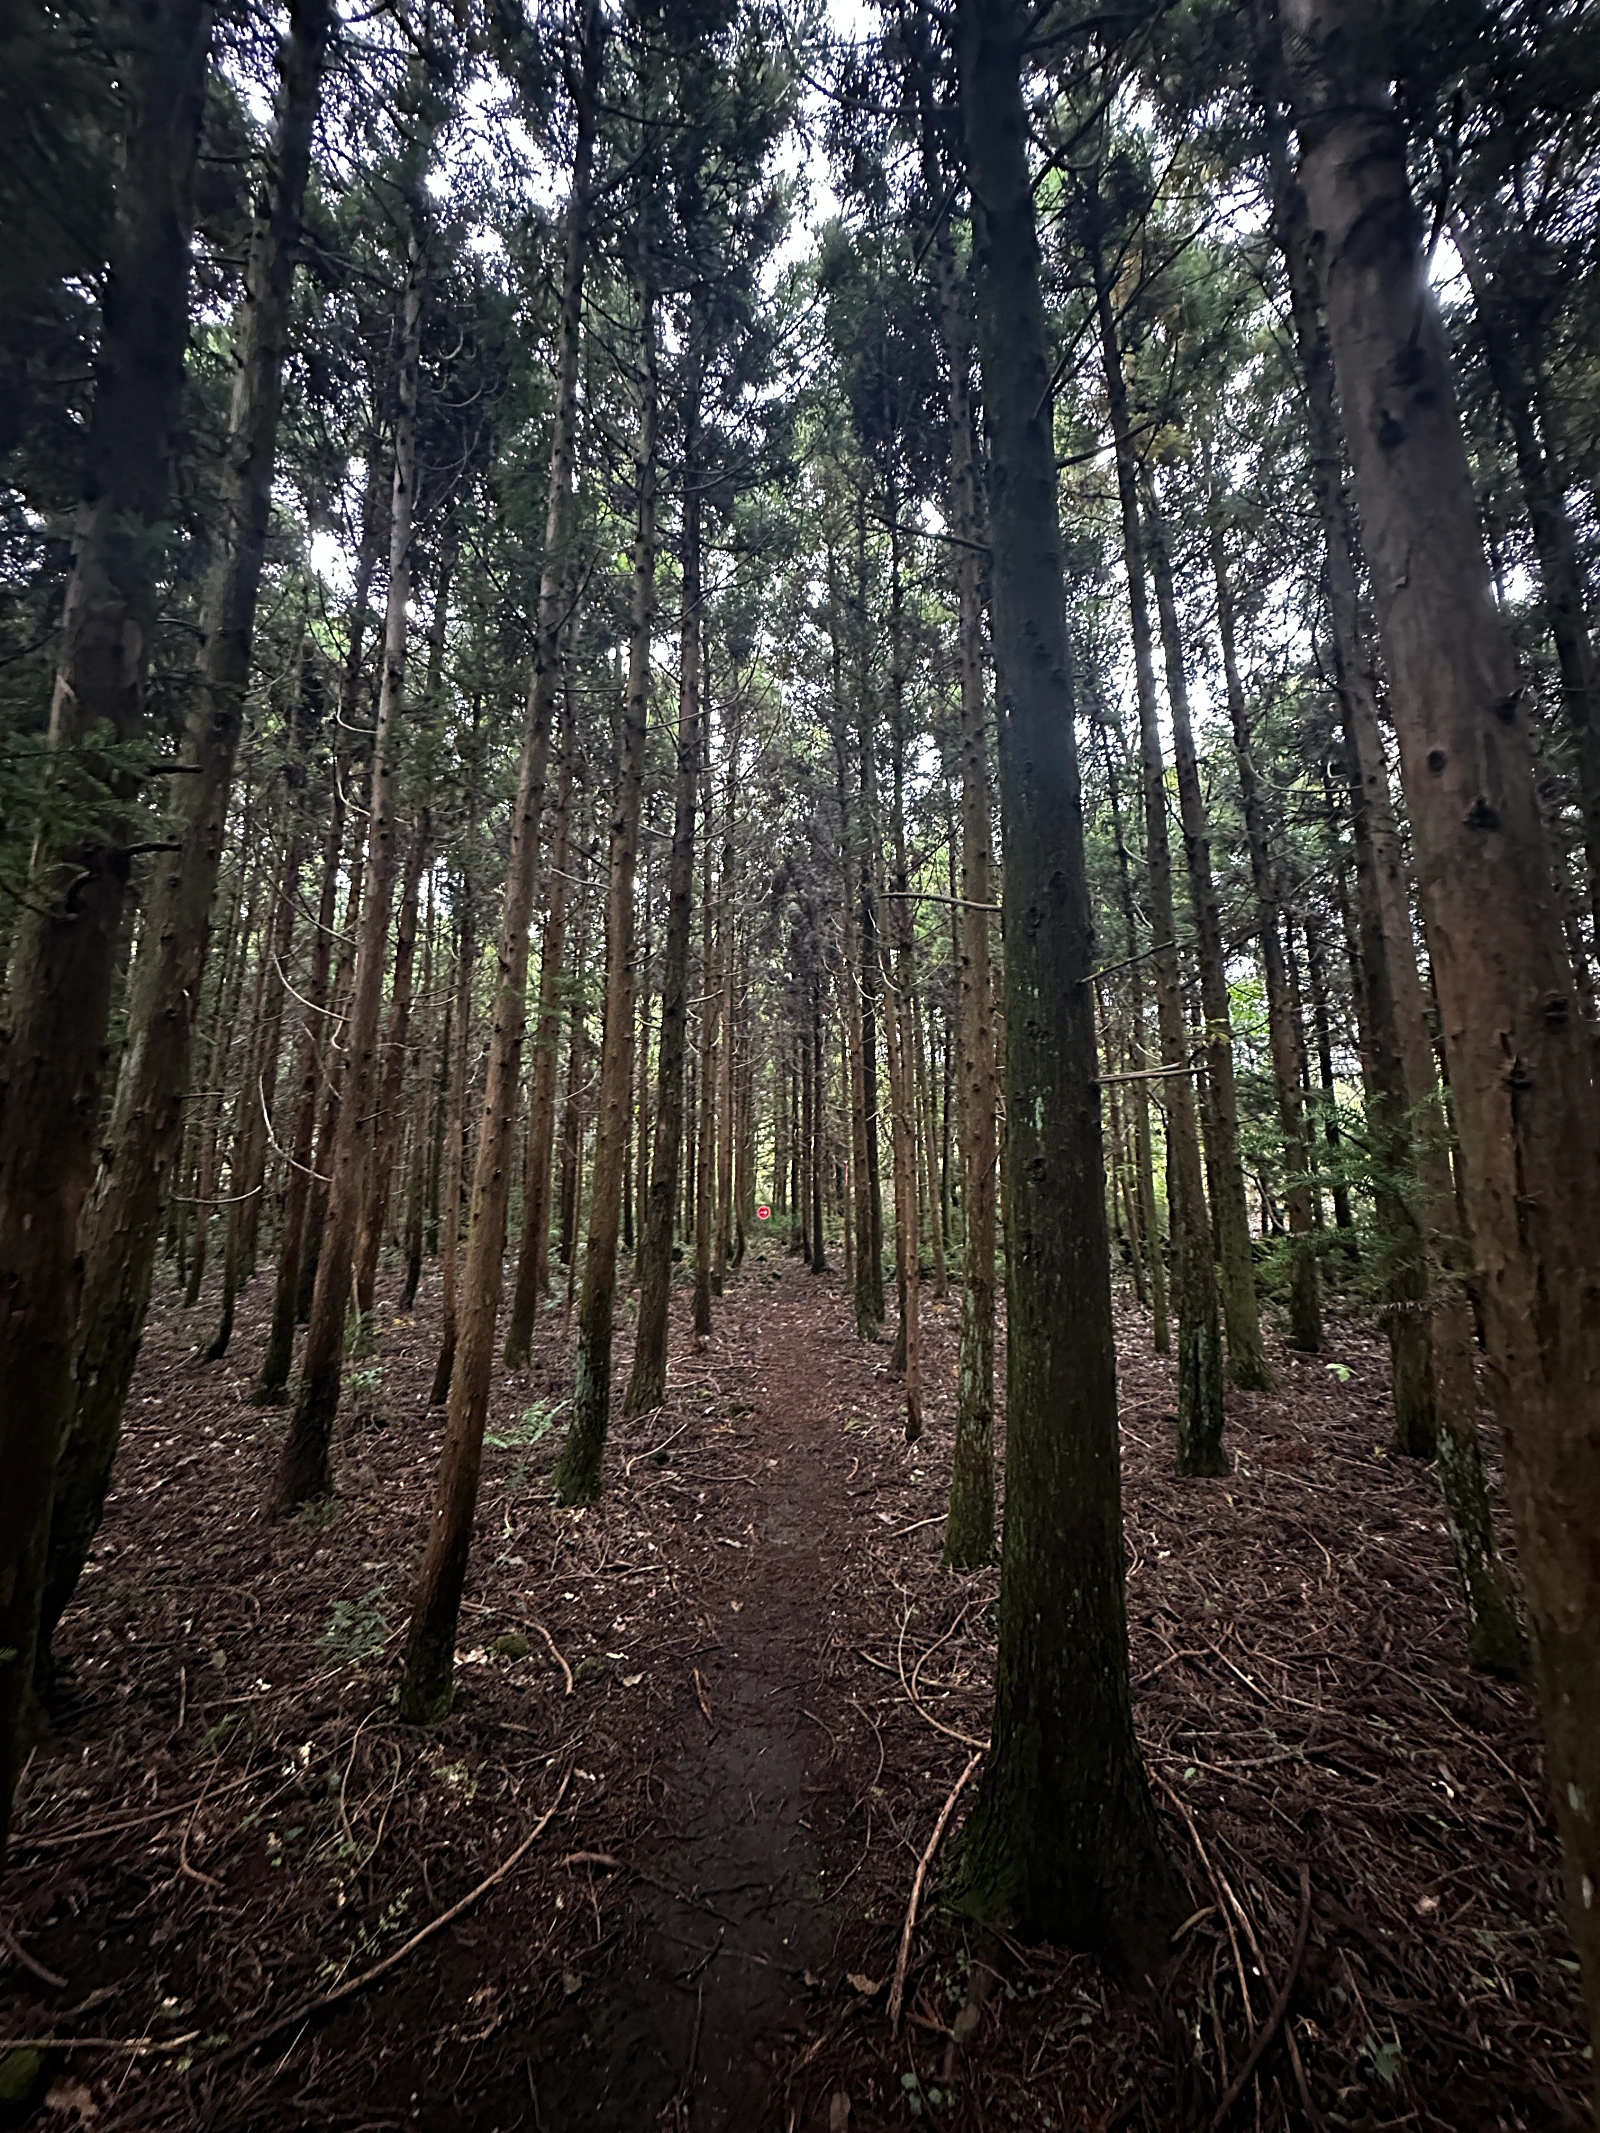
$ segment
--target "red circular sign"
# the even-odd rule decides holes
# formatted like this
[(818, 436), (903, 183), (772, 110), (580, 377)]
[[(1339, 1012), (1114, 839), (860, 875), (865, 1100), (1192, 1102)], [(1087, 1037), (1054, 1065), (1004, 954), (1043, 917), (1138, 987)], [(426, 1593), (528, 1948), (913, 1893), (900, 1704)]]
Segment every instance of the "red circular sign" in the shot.
[(770, 1218), (771, 1210), (769, 1206), (763, 1205), (758, 1207), (756, 1211), (759, 1220), (766, 1221)]

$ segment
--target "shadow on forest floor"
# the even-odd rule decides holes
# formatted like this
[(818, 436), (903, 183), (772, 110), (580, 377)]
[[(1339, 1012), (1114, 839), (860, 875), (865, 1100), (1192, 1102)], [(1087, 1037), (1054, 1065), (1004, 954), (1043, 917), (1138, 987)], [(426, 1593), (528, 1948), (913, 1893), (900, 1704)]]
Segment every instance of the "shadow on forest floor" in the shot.
[[(891, 2037), (884, 2004), (917, 1859), (988, 1715), (996, 1573), (949, 1579), (937, 1569), (953, 1404), (957, 1298), (928, 1304), (928, 1434), (905, 1447), (883, 1346), (859, 1347), (841, 1289), (761, 1245), (730, 1282), (711, 1342), (696, 1349), (677, 1297), (670, 1405), (614, 1429), (602, 1505), (558, 1511), (547, 1492), (568, 1372), (559, 1308), (545, 1314), (531, 1372), (497, 1377), (452, 1717), (430, 1733), (395, 1726), (390, 1698), (439, 1447), (441, 1418), (425, 1410), (438, 1307), (380, 1315), (380, 1357), (354, 1386), (336, 1503), (278, 1528), (259, 1513), (283, 1417), (248, 1405), (268, 1285), (257, 1281), (227, 1361), (197, 1364), (203, 1318), (158, 1301), (135, 1386), (115, 1496), (78, 1600), (62, 1626), (60, 1703), (29, 1768), (5, 1911), (6, 2038), (101, 2039), (43, 2055), (38, 2125), (182, 2129), (639, 2129), (1114, 2128), (1206, 2127), (1284, 1982), (1308, 1866), (1313, 1911), (1288, 2016), (1230, 2121), (1267, 2127), (1570, 2128), (1587, 2124), (1580, 2016), (1530, 1707), (1522, 1692), (1467, 1674), (1434, 1477), (1389, 1456), (1385, 1355), (1367, 1330), (1340, 1323), (1322, 1360), (1275, 1354), (1277, 1393), (1230, 1396), (1230, 1477), (1180, 1484), (1170, 1469), (1173, 1375), (1130, 1310), (1121, 1319), (1126, 1521), (1137, 1716), (1170, 1845), (1194, 1887), (1194, 1913), (1156, 1987), (1120, 1988), (1087, 1960), (964, 1936), (928, 1901), (913, 1944), (904, 2024)], [(480, 1887), (559, 1797), (559, 1808), (515, 1869), (356, 1996), (297, 2018)]]

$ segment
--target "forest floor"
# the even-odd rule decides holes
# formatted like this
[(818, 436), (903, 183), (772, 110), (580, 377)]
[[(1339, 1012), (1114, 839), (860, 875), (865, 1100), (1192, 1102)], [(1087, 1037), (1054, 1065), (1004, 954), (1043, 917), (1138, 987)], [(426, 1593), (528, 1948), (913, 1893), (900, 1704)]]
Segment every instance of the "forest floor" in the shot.
[[(903, 2021), (890, 2030), (888, 1991), (918, 1861), (989, 1717), (997, 1573), (941, 1574), (959, 1296), (927, 1305), (928, 1432), (904, 1445), (888, 1348), (858, 1345), (843, 1287), (758, 1244), (730, 1283), (702, 1348), (676, 1295), (670, 1404), (613, 1430), (601, 1505), (561, 1511), (548, 1492), (570, 1366), (560, 1304), (546, 1312), (530, 1372), (497, 1375), (452, 1717), (431, 1732), (398, 1727), (391, 1700), (441, 1437), (424, 1403), (438, 1332), (433, 1295), (407, 1320), (380, 1310), (380, 1356), (352, 1386), (335, 1502), (280, 1526), (260, 1511), (283, 1416), (249, 1405), (268, 1282), (256, 1282), (225, 1361), (198, 1363), (210, 1316), (157, 1299), (130, 1407), (115, 1494), (79, 1598), (62, 1626), (55, 1724), (31, 1760), (0, 1923), (0, 2083), (25, 2093), (9, 2121), (103, 2132), (688, 2129), (696, 2133), (855, 2133), (904, 2126), (1199, 2132), (1248, 2070), (1227, 2122), (1239, 2128), (1566, 2128), (1587, 2125), (1588, 2068), (1531, 1709), (1524, 1691), (1467, 1673), (1433, 1475), (1389, 1456), (1384, 1351), (1358, 1322), (1334, 1322), (1325, 1357), (1275, 1356), (1277, 1392), (1231, 1396), (1229, 1477), (1180, 1483), (1171, 1470), (1173, 1371), (1124, 1307), (1121, 1384), (1136, 1716), (1169, 1845), (1193, 1887), (1193, 1913), (1157, 1978), (1113, 1982), (1090, 1960), (967, 1933), (937, 1902), (969, 1791), (953, 1816), (911, 1942)], [(30, 2059), (16, 2040), (81, 2040)]]

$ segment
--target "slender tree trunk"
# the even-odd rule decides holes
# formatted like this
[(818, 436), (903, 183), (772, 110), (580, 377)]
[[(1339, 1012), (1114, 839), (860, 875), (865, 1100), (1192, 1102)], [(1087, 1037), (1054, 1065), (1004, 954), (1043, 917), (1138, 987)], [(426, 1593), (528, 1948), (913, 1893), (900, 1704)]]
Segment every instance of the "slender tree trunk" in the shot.
[(312, 944), (293, 1139), (283, 1205), (273, 1307), (262, 1367), (253, 1396), (257, 1405), (280, 1405), (287, 1387), (292, 1366), (304, 1227), (312, 1175), (318, 1095), (323, 1075), (333, 929), (337, 911), (338, 872), (345, 825), (344, 790), (336, 762), (315, 932)]
[(1600, 1300), (1593, 1223), (1600, 1182), (1600, 1117), (1591, 1037), (1578, 1013), (1537, 803), (1531, 747), (1508, 634), (1493, 602), (1440, 320), (1428, 285), (1408, 178), (1404, 129), (1389, 97), (1375, 14), (1357, 0), (1289, 0), (1286, 17), (1313, 245), (1323, 262), (1329, 334), (1368, 548), (1460, 1140), (1494, 1392), (1504, 1432), (1507, 1480), (1528, 1601), (1548, 1770), (1566, 1867), (1569, 1913), (1593, 2029), (1600, 2029), (1600, 1507)]
[(226, 1353), (232, 1336), (237, 1295), (251, 1273), (253, 1223), (265, 1188), (268, 1144), (280, 1056), (286, 968), (292, 947), (305, 838), (302, 825), (288, 826), (285, 859), (277, 889), (276, 906), (260, 972), (254, 1034), (245, 1078), (241, 1086), (233, 1149), (225, 1247), (222, 1310), (218, 1331), (206, 1353), (206, 1360), (220, 1360)]
[(1213, 508), (1210, 540), (1225, 683), (1257, 911), (1269, 1030), (1286, 1172), (1285, 1194), (1290, 1232), (1290, 1345), (1303, 1352), (1318, 1353), (1322, 1344), (1320, 1279), (1313, 1238), (1314, 1218), (1309, 1174), (1310, 1156), (1299, 1076), (1295, 1066), (1294, 1038), (1279, 927), (1280, 907), (1264, 805), (1252, 754), (1248, 715), (1237, 660), (1233, 598), (1219, 513)]
[(735, 958), (736, 849), (733, 836), (735, 800), (739, 782), (740, 728), (737, 689), (729, 711), (728, 754), (719, 891), (718, 948), (722, 1041), (718, 1065), (717, 1199), (712, 1277), (714, 1293), (720, 1296), (731, 1254), (734, 1216), (733, 1191), (735, 1163), (735, 1089), (737, 1066), (735, 1035), (736, 978)]
[[(197, 1304), (207, 1261), (211, 1215), (214, 1201), (226, 1087), (251, 933), (254, 925), (257, 852), (247, 836), (248, 859), (242, 858), (236, 872), (221, 956), (218, 961), (205, 1079), (195, 1111), (190, 1203), (194, 1212), (193, 1250), (183, 1296), (186, 1311)], [(246, 808), (245, 823), (248, 830), (250, 815)]]
[(1147, 863), (1157, 1004), (1165, 1082), (1169, 1168), (1169, 1209), (1174, 1242), (1179, 1372), (1177, 1454), (1181, 1474), (1216, 1475), (1229, 1471), (1223, 1446), (1224, 1396), (1216, 1274), (1205, 1202), (1195, 1102), (1179, 988), (1179, 963), (1166, 806), (1166, 785), (1156, 707), (1151, 638), (1144, 575), (1144, 549), (1128, 401), (1108, 283), (1096, 237), (1092, 257), (1103, 360), (1115, 442), (1139, 704)]
[(685, 1068), (688, 1045), (688, 990), (692, 912), (697, 778), (702, 745), (701, 667), (702, 601), (698, 393), (692, 380), (684, 400), (684, 483), (680, 559), (682, 589), (674, 828), (669, 862), (667, 919), (662, 962), (662, 996), (655, 1117), (646, 1216), (640, 1243), (640, 1290), (634, 1360), (623, 1409), (630, 1416), (665, 1404), (674, 1223), (680, 1192), (685, 1110)]
[(415, 951), (419, 919), (421, 875), (428, 862), (432, 831), (431, 811), (424, 806), (413, 828), (400, 901), (388, 1022), (366, 1193), (361, 1211), (355, 1260), (355, 1300), (359, 1317), (358, 1352), (370, 1351), (378, 1260), (387, 1219), (393, 1169), (399, 1151), (410, 1032)]
[(1006, 1517), (992, 1746), (957, 1864), (955, 1899), (971, 1915), (1011, 1918), (1023, 1931), (1124, 1957), (1162, 1947), (1183, 1902), (1176, 1877), (1163, 1855), (1133, 1730), (1127, 1644), (1114, 1349), (1092, 994), (1093, 942), (1075, 744), (1045, 322), (1020, 76), (1023, 10), (987, 0), (957, 0), (957, 40), (974, 217), (978, 328), (991, 452), (994, 637), (1001, 703), (1000, 779), (1006, 876), (1008, 1340)]
[(573, 490), (582, 294), (588, 234), (595, 113), (606, 23), (597, 5), (585, 10), (582, 73), (576, 93), (577, 141), (567, 225), (559, 338), (558, 379), (533, 684), (528, 703), (508, 859), (486, 1084), (475, 1160), (459, 1342), (449, 1388), (445, 1438), (431, 1528), (413, 1607), (399, 1707), (403, 1722), (427, 1723), (445, 1714), (452, 1700), (456, 1630), (471, 1538), (503, 1273), (520, 1058), (525, 1026), (528, 941), (537, 877), (539, 829), (559, 666), (562, 586), (565, 577)]
[(1145, 1243), (1153, 1324), (1153, 1345), (1158, 1354), (1170, 1353), (1166, 1271), (1155, 1193), (1153, 1152), (1150, 1119), (1150, 1091), (1145, 1043), (1146, 1016), (1142, 953), (1138, 948), (1138, 932), (1132, 884), (1132, 867), (1123, 825), (1119, 782), (1110, 735), (1102, 726), (1102, 744), (1112, 816), (1128, 973), (1129, 1007), (1128, 1063), (1133, 1095), (1133, 1131), (1140, 1227)]
[(703, 827), (701, 905), (700, 1008), (697, 1085), (697, 1125), (693, 1232), (694, 1252), (693, 1331), (702, 1340), (712, 1332), (711, 1283), (717, 1123), (715, 1085), (721, 994), (715, 959), (715, 908), (712, 839), (714, 812), (709, 723), (702, 767), (702, 815)]
[(527, 1368), (540, 1298), (549, 1293), (548, 1260), (554, 1154), (561, 987), (569, 897), (576, 749), (573, 694), (570, 682), (565, 690), (558, 779), (550, 846), (550, 883), (541, 953), (539, 1006), (535, 1027), (523, 1174), (523, 1225), (504, 1353), (507, 1369)]
[(812, 1095), (810, 1136), (808, 1141), (809, 1219), (810, 1241), (809, 1267), (814, 1275), (827, 1272), (824, 1218), (824, 1181), (826, 1136), (825, 1063), (820, 977), (813, 979), (809, 1040), (810, 1080)]
[(857, 590), (855, 619), (858, 653), (856, 691), (860, 793), (856, 861), (859, 872), (859, 936), (861, 1012), (861, 1055), (865, 1168), (862, 1180), (866, 1244), (864, 1251), (858, 1234), (858, 1281), (864, 1288), (871, 1324), (880, 1328), (884, 1319), (882, 1195), (881, 1191), (878, 1035), (880, 996), (880, 941), (877, 891), (878, 797), (875, 710), (870, 677), (865, 550), (865, 501), (860, 498), (857, 511)]
[(64, 826), (41, 835), (14, 940), (0, 1123), (0, 1459), (6, 1478), (0, 1520), (0, 1859), (3, 1863), (39, 1636), (57, 1462), (75, 1407), (74, 1334), (83, 1281), (78, 1221), (91, 1183), (105, 1045), (125, 886), (130, 872), (129, 815), (137, 784), (99, 751), (104, 732), (125, 752), (150, 739), (144, 685), (188, 327), (192, 183), (206, 75), (211, 12), (202, 0), (174, 0), (139, 17), (126, 69), (132, 107), (125, 163), (116, 188), (112, 252), (49, 729), (51, 764)]
[(393, 736), (404, 713), (407, 626), (416, 471), (416, 423), (425, 260), (419, 210), (414, 209), (400, 332), (389, 570), (381, 687), (372, 752), (365, 879), (337, 1134), (332, 1153), (328, 1204), (296, 1403), (280, 1453), (271, 1496), (273, 1514), (283, 1516), (332, 1490), (330, 1447), (342, 1382), (344, 1332), (362, 1193), (368, 1117), (373, 1101), (394, 866)]
[(868, 1102), (865, 1063), (865, 1018), (857, 924), (858, 914), (854, 876), (860, 810), (851, 806), (847, 735), (848, 715), (844, 692), (839, 593), (833, 556), (828, 565), (834, 747), (837, 795), (841, 827), (840, 903), (843, 967), (840, 980), (849, 1062), (849, 1102), (853, 1213), (852, 1291), (857, 1338), (875, 1343), (882, 1320), (881, 1265), (874, 1269), (871, 1197), (868, 1182)]
[(1147, 527), (1164, 655), (1182, 824), (1196, 934), (1212, 1154), (1212, 1200), (1230, 1378), (1243, 1389), (1270, 1391), (1273, 1381), (1262, 1343), (1241, 1158), (1228, 991), (1219, 902), (1211, 861), (1211, 835), (1189, 709), (1186, 673), (1168, 545), (1152, 483), (1147, 489)]
[[(464, 872), (461, 887), (461, 906), (457, 922), (457, 954), (452, 1015), (447, 1018), (446, 1053), (450, 1054), (448, 1104), (442, 1167), (440, 1241), (442, 1299), (441, 1343), (428, 1400), (430, 1408), (445, 1405), (454, 1364), (459, 1328), (459, 1277), (462, 1186), (465, 1170), (468, 1082), (471, 1062), (472, 984), (477, 958), (476, 909), (471, 875)], [(452, 1055), (450, 1021), (454, 1022)]]
[(605, 929), (605, 987), (589, 1235), (585, 1254), (571, 1422), (554, 1478), (557, 1500), (569, 1504), (599, 1499), (610, 1410), (616, 1277), (630, 1103), (635, 966), (635, 890), (650, 684), (650, 661), (656, 610), (656, 450), (658, 397), (654, 293), (646, 287), (640, 290), (639, 425), (636, 452), (636, 517), (628, 683), (619, 731), (610, 838)]
[(1544, 446), (1537, 421), (1533, 363), (1513, 304), (1504, 298), (1483, 257), (1471, 225), (1459, 213), (1451, 218), (1451, 232), (1468, 278), (1490, 375), (1508, 426), (1538, 563), (1546, 617), (1554, 645), (1577, 777), (1591, 913), (1600, 927), (1600, 682), (1575, 531), (1567, 509), (1559, 474)]
[(428, 1159), (433, 1136), (432, 1113), (438, 1094), (432, 1077), (423, 1082), (424, 1069), (433, 1052), (436, 916), (433, 881), (430, 877), (426, 923), (422, 986), (424, 1013), (422, 1033), (413, 1050), (416, 1085), (413, 1090), (405, 1240), (406, 1274), (396, 1308), (401, 1316), (413, 1311), (423, 1269)]
[(1327, 973), (1319, 929), (1308, 909), (1302, 919), (1306, 945), (1308, 987), (1311, 995), (1314, 1034), (1318, 1058), (1318, 1072), (1323, 1138), (1328, 1151), (1329, 1183), (1336, 1227), (1344, 1232), (1353, 1229), (1353, 1214), (1342, 1162), (1342, 1141), (1338, 1121), (1336, 1079), (1333, 1064)]

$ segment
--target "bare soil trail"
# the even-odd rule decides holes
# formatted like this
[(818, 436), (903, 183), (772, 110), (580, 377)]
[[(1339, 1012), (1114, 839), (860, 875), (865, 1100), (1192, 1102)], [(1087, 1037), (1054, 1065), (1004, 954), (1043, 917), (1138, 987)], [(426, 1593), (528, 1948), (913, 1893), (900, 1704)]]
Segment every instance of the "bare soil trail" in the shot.
[(161, 1295), (144, 1345), (110, 1512), (60, 1639), (61, 1693), (27, 1774), (15, 1854), (0, 1897), (0, 2122), (111, 2133), (569, 2133), (866, 2133), (921, 2124), (967, 2133), (1201, 2133), (1290, 1986), (1230, 2127), (1562, 2133), (1586, 2123), (1587, 2066), (1535, 1729), (1522, 1689), (1468, 1675), (1433, 1474), (1389, 1455), (1385, 1353), (1366, 1327), (1332, 1317), (1326, 1357), (1273, 1353), (1276, 1393), (1229, 1396), (1229, 1476), (1183, 1483), (1172, 1472), (1173, 1373), (1130, 1308), (1120, 1324), (1125, 1516), (1137, 1721), (1171, 1847), (1194, 1888), (1194, 1914), (1153, 1991), (1111, 1982), (1086, 1958), (970, 1938), (939, 1906), (937, 1860), (911, 1946), (903, 2023), (891, 2031), (885, 2003), (917, 1862), (991, 1712), (997, 1571), (940, 1572), (959, 1297), (927, 1302), (927, 1434), (905, 1446), (889, 1347), (858, 1344), (845, 1291), (762, 1241), (729, 1282), (703, 1346), (675, 1294), (669, 1403), (613, 1428), (602, 1503), (564, 1511), (549, 1492), (572, 1361), (560, 1302), (543, 1314), (529, 1371), (496, 1378), (451, 1718), (426, 1731), (393, 1722), (396, 1667), (439, 1454), (440, 1417), (425, 1406), (439, 1332), (436, 1295), (406, 1319), (381, 1309), (377, 1359), (351, 1366), (335, 1502), (278, 1526), (261, 1514), (283, 1417), (250, 1406), (268, 1284), (248, 1291), (229, 1357), (202, 1363), (210, 1316)]

